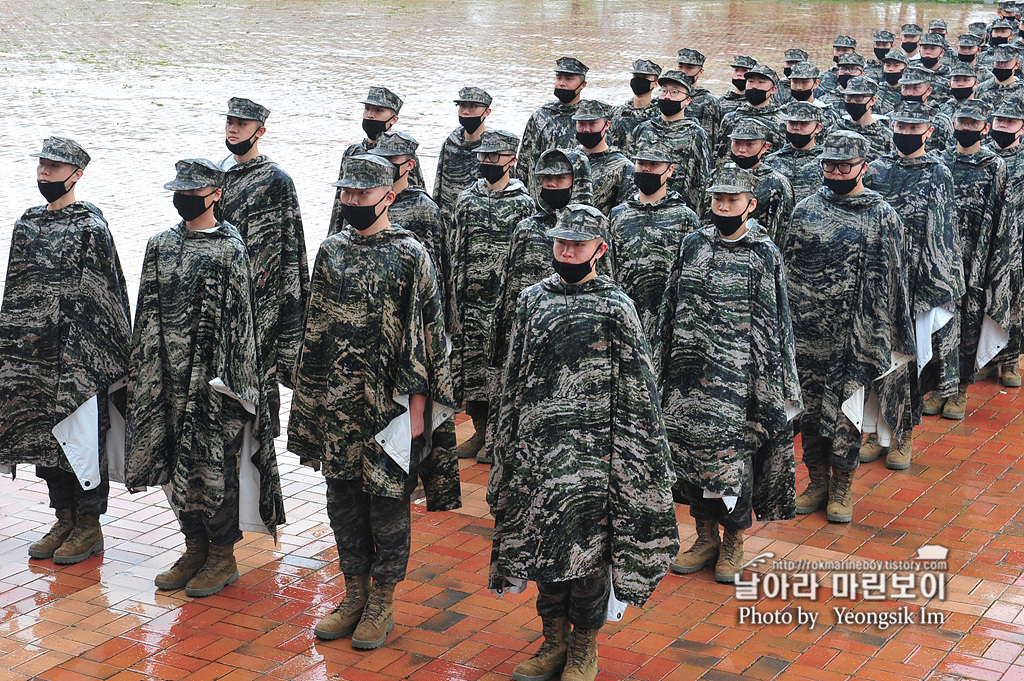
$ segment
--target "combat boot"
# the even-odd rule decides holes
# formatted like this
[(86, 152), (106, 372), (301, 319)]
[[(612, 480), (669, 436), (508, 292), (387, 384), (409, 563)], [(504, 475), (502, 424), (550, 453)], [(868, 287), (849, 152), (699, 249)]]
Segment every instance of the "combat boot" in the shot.
[(370, 575), (353, 575), (345, 574), (346, 589), (345, 596), (336, 608), (319, 622), (314, 629), (315, 636), (323, 640), (334, 640), (351, 634), (359, 623), (369, 596), (370, 588)]
[(967, 386), (963, 385), (959, 387), (957, 394), (952, 396), (947, 400), (942, 412), (942, 417), (947, 419), (956, 420), (964, 419), (966, 414), (967, 396)]
[(200, 571), (207, 561), (209, 553), (210, 542), (206, 537), (185, 537), (185, 551), (171, 567), (170, 569), (160, 574), (155, 578), (154, 583), (157, 588), (163, 590), (170, 590), (183, 588)]
[(872, 433), (867, 436), (859, 451), (859, 459), (861, 463), (869, 463), (877, 459), (887, 448), (881, 445), (876, 434)]
[(568, 618), (563, 616), (559, 618), (542, 618), (544, 642), (534, 656), (520, 663), (515, 667), (512, 677), (514, 681), (546, 681), (555, 675), (561, 672), (566, 662), (571, 630)]
[(239, 575), (235, 558), (233, 554), (233, 543), (229, 544), (211, 544), (207, 560), (200, 570), (186, 585), (185, 591), (187, 596), (196, 597), (210, 596), (219, 592), (225, 587), (237, 581)]
[(394, 629), (393, 606), (393, 598), (396, 584), (385, 584), (375, 581), (360, 619), (352, 635), (352, 647), (359, 649), (374, 649), (383, 646), (386, 641), (387, 634)]
[(30, 558), (41, 559), (51, 558), (56, 550), (62, 545), (71, 533), (74, 527), (74, 510), (70, 508), (55, 509), (56, 521), (47, 534), (37, 541), (29, 546), (28, 553)]
[(734, 583), (743, 565), (743, 545), (744, 531), (725, 529), (721, 547), (720, 555), (715, 568), (715, 578), (718, 583)]
[(457, 447), (458, 458), (476, 458), (483, 448), (485, 443), (486, 425), (487, 421), (486, 417), (474, 417), (472, 420), (475, 431), (474, 435), (468, 440)]
[(56, 564), (64, 565), (75, 564), (85, 560), (95, 553), (103, 550), (104, 544), (102, 532), (98, 515), (76, 514), (74, 528), (60, 547), (53, 554), (53, 559)]
[(830, 487), (828, 495), (827, 518), (828, 522), (847, 523), (852, 520), (853, 508), (852, 485), (854, 471), (850, 469), (833, 468)]
[(684, 552), (680, 554), (670, 567), (673, 572), (680, 574), (688, 574), (696, 572), (712, 564), (718, 559), (721, 542), (718, 531), (718, 522), (713, 519), (703, 519), (695, 521), (697, 537), (693, 545)]
[(947, 398), (934, 395), (928, 395), (924, 401), (923, 415), (938, 415), (942, 413), (947, 400)]
[(997, 367), (993, 364), (988, 364), (973, 375), (974, 380), (979, 382), (989, 378), (997, 376)]
[(560, 677), (561, 681), (594, 681), (598, 671), (597, 665), (598, 661), (597, 638), (600, 629), (584, 630), (574, 627), (565, 666)]
[(911, 430), (906, 433), (900, 442), (898, 448), (891, 448), (886, 458), (886, 468), (894, 470), (904, 470), (909, 468), (912, 456), (913, 431)]
[(1005, 387), (1021, 387), (1021, 379), (1017, 362), (1012, 362), (1014, 363), (1003, 365), (1001, 368), (1000, 383)]
[(809, 482), (803, 493), (796, 498), (795, 510), (797, 514), (808, 514), (822, 507), (828, 502), (830, 479), (828, 466), (824, 464), (814, 464), (806, 463), (809, 474)]

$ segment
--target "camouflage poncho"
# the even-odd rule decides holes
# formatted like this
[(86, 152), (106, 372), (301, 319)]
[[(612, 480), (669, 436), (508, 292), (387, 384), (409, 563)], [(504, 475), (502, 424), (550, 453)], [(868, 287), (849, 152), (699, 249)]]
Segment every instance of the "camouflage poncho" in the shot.
[(976, 98), (987, 102), (992, 105), (994, 109), (1000, 108), (1003, 103), (1012, 100), (1019, 100), (1024, 99), (1024, 80), (1021, 80), (1018, 72), (1018, 78), (1011, 85), (1002, 85), (996, 81), (994, 77), (979, 83), (976, 88), (975, 95)]
[[(1003, 159), (1006, 165), (1009, 191), (1009, 200), (1013, 203), (1005, 208), (1015, 217), (1021, 232), (1022, 244), (1024, 244), (1024, 193), (1019, 188), (1024, 186), (1024, 146), (1018, 145), (1006, 150), (990, 142), (990, 148)], [(999, 364), (1016, 362), (1018, 356), (1024, 352), (1024, 320), (1020, 319), (1022, 305), (1021, 298), (1021, 287), (1024, 283), (1024, 262), (1018, 257), (1014, 275), (1019, 283), (1014, 289), (1018, 299), (1011, 304), (1011, 309), (1017, 312), (1011, 322), (1011, 328), (1007, 329), (1010, 334), (1010, 342), (997, 359)], [(1015, 192), (1012, 188), (1018, 188)]]
[(609, 278), (601, 276), (578, 285), (566, 285), (556, 274), (522, 292), (517, 301), (511, 343), (501, 379), (487, 499), (495, 523), (489, 584), (492, 589), (504, 589), (508, 578), (556, 583), (586, 576), (610, 564), (615, 597), (640, 607), (650, 597), (679, 549), (671, 487), (675, 478), (664, 431), (648, 346), (631, 301)]
[[(722, 117), (734, 111), (742, 105), (746, 104), (744, 93), (731, 90), (718, 99), (719, 107), (722, 113)], [(712, 140), (713, 143), (720, 139), (721, 133), (720, 127), (716, 135)]]
[(820, 148), (816, 147), (806, 150), (797, 150), (787, 143), (780, 151), (770, 154), (764, 159), (763, 164), (773, 168), (789, 180), (794, 196), (794, 205), (817, 191), (823, 184), (823, 174), (818, 156)]
[[(757, 183), (754, 196), (757, 201), (756, 207), (749, 217), (756, 220), (772, 241), (779, 243), (781, 236), (788, 224), (795, 203), (793, 188), (785, 176), (767, 164), (761, 163), (758, 167), (749, 171)], [(703, 197), (700, 216), (703, 224), (711, 224), (711, 196), (705, 193)], [(717, 170), (709, 178), (707, 186), (713, 186), (716, 182)]]
[[(252, 436), (257, 448), (252, 460), (260, 476), (259, 515), (272, 535), (285, 516), (273, 439), (272, 422), (261, 382), (251, 292), (249, 263), (244, 242), (234, 226), (222, 221), (214, 232), (189, 231), (182, 223), (149, 239), (143, 264), (128, 377), (128, 410), (125, 458), (125, 483), (129, 490), (171, 484), (170, 504), (179, 511), (212, 515), (224, 502), (224, 450), (248, 421), (254, 420)], [(210, 387), (215, 378), (223, 383), (222, 391)]]
[(895, 153), (895, 148), (893, 140), (892, 123), (887, 117), (875, 114), (875, 123), (867, 125), (859, 125), (853, 122), (847, 114), (840, 119), (837, 129), (850, 131), (862, 135), (870, 144), (870, 153), (867, 157), (868, 163), (891, 153)]
[[(343, 179), (345, 160), (354, 155), (369, 154), (376, 146), (376, 141), (364, 138), (362, 142), (353, 144), (346, 148), (339, 166), (338, 180)], [(342, 188), (337, 187), (328, 231), (329, 235), (338, 233), (344, 222), (341, 212), (341, 198)], [(413, 153), (412, 155), (416, 162), (408, 175), (408, 187), (413, 188), (425, 189), (425, 185), (420, 161), (417, 154)]]
[[(403, 499), (408, 474), (393, 457), (410, 456), (410, 466), (419, 460), (418, 472), (423, 481), (430, 510), (450, 510), (461, 506), (458, 466), (452, 450), (455, 446), (452, 391), (440, 294), (434, 270), (425, 248), (413, 234), (395, 225), (366, 237), (348, 226), (322, 243), (313, 270), (310, 301), (288, 428), (288, 448), (306, 462), (321, 466), (325, 478), (362, 481), (364, 490), (373, 495)], [(396, 400), (416, 394), (428, 397), (424, 418), (425, 451), (410, 451), (410, 433), (400, 431), (409, 407)]]
[(610, 147), (604, 152), (588, 153), (581, 147), (576, 147), (575, 152), (586, 154), (591, 168), (591, 178), (593, 189), (593, 198), (592, 205), (607, 216), (615, 206), (623, 202), (635, 189), (633, 182), (634, 164), (619, 149)]
[(668, 183), (669, 190), (679, 193), (689, 206), (695, 211), (699, 207), (705, 182), (712, 169), (711, 149), (709, 139), (703, 128), (693, 120), (686, 118), (675, 121), (667, 121), (660, 116), (638, 126), (627, 142), (628, 152), (634, 153), (653, 145), (659, 145), (671, 149), (675, 169)]
[(275, 435), (279, 433), (280, 397), (277, 382), (291, 387), (309, 289), (309, 275), (302, 221), (294, 184), (290, 176), (264, 154), (243, 164), (230, 166), (225, 174), (223, 197), (219, 205), (221, 218), (237, 228), (246, 244), (252, 276), (252, 297), (256, 327), (257, 344), (264, 384), (268, 391), (269, 409), (273, 419)]
[(642, 109), (636, 109), (633, 105), (633, 98), (631, 97), (625, 102), (612, 108), (611, 114), (611, 125), (606, 135), (607, 144), (621, 149), (625, 147), (629, 136), (641, 123), (661, 116), (657, 98), (652, 98), (652, 102)]
[(482, 143), (479, 139), (471, 141), (464, 139), (464, 129), (460, 126), (449, 135), (442, 145), (438, 158), (432, 199), (437, 205), (450, 233), (455, 208), (460, 195), (463, 191), (474, 185), (479, 176), (478, 171), (479, 164), (475, 150)]
[(700, 227), (697, 217), (676, 192), (669, 192), (664, 198), (654, 203), (641, 203), (637, 194), (613, 210), (610, 221), (611, 241), (609, 254), (617, 283), (633, 301), (647, 338), (652, 339), (659, 308), (663, 299), (668, 275), (684, 236)]
[(878, 100), (876, 104), (873, 108), (873, 114), (877, 117), (880, 115), (888, 115), (895, 110), (902, 100), (902, 93), (901, 86), (891, 87), (880, 79), (877, 95)]
[(691, 100), (685, 109), (686, 117), (696, 121), (704, 130), (708, 137), (709, 144), (713, 146), (718, 136), (721, 122), (724, 115), (720, 100), (712, 95), (708, 90), (702, 87), (695, 86), (691, 94)]
[[(109, 386), (126, 375), (131, 334), (129, 302), (125, 282), (113, 240), (100, 210), (88, 202), (76, 202), (53, 212), (42, 206), (31, 208), (14, 224), (0, 321), (0, 464), (26, 463), (70, 469), (52, 429), (95, 395), (103, 405)], [(99, 452), (103, 456), (104, 430), (100, 428)]]
[(712, 225), (687, 236), (682, 242), (665, 290), (653, 354), (668, 438), (678, 478), (722, 496), (739, 496), (748, 471), (753, 468), (753, 507), (759, 521), (789, 519), (795, 515), (795, 465), (791, 419), (800, 409), (800, 391), (783, 266), (779, 250), (755, 222), (748, 222), (748, 232), (735, 241), (725, 241)]
[(720, 165), (730, 161), (731, 141), (729, 136), (736, 122), (741, 119), (750, 119), (762, 124), (771, 133), (767, 140), (774, 146), (781, 146), (785, 138), (786, 125), (783, 119), (783, 107), (769, 104), (760, 108), (753, 107), (745, 102), (723, 118), (718, 133), (715, 165)]
[(546, 104), (532, 114), (528, 121), (521, 139), (516, 168), (516, 177), (532, 190), (533, 186), (533, 174), (537, 161), (543, 152), (552, 148), (571, 148), (576, 146), (575, 134), (576, 126), (572, 117), (577, 111), (579, 104), (566, 105), (557, 100)]
[(494, 313), (512, 231), (519, 223), (533, 212), (534, 204), (525, 186), (514, 178), (503, 190), (492, 191), (482, 178), (461, 195), (454, 215), (455, 245), (452, 256), (454, 275), (454, 297), (458, 318), (458, 332), (453, 334), (452, 371), (454, 378), (456, 404), (465, 401), (487, 401), (489, 376), (486, 350), (489, 334), (494, 324)]

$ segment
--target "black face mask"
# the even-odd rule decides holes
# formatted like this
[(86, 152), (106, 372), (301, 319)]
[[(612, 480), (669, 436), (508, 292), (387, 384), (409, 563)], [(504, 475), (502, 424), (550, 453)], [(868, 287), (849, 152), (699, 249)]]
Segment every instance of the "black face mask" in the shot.
[(652, 90), (655, 83), (644, 78), (638, 77), (633, 77), (630, 81), (630, 87), (635, 96), (641, 96), (648, 93)]
[(911, 42), (902, 42), (901, 47), (908, 55), (914, 52), (918, 47), (919, 43), (915, 42)]
[(732, 78), (731, 82), (735, 89), (741, 92), (745, 91), (746, 87), (746, 78)]
[(1006, 44), (1010, 41), (1008, 37), (996, 37), (994, 36), (990, 38), (990, 44), (993, 46), (998, 46)]
[(950, 92), (956, 101), (961, 102), (969, 99), (974, 92), (974, 86), (970, 86), (968, 87), (951, 87)]
[(459, 116), (459, 122), (466, 132), (472, 135), (476, 132), (483, 123), (483, 116)]
[(792, 67), (787, 66), (783, 68), (783, 72), (784, 74), (787, 78), (791, 76), (792, 72)]
[[(728, 237), (735, 233), (744, 223), (744, 217), (742, 213), (736, 216), (722, 216), (712, 211), (710, 215), (711, 221), (722, 236)], [(749, 201), (747, 205), (749, 207)]]
[(868, 104), (864, 103), (860, 103), (844, 102), (844, 108), (850, 116), (852, 121), (856, 121), (863, 117), (868, 112)]
[(213, 204), (206, 206), (205, 199), (213, 193), (205, 195), (187, 195), (181, 192), (175, 192), (173, 196), (173, 204), (181, 218), (186, 222), (190, 222), (197, 219), (213, 207)]
[(380, 134), (386, 131), (388, 122), (392, 119), (385, 121), (380, 121), (364, 118), (362, 121), (362, 128), (367, 136), (371, 140), (376, 141)]
[(980, 131), (961, 129), (954, 129), (954, 136), (958, 143), (961, 147), (968, 148), (979, 142), (982, 137), (982, 132)]
[(567, 263), (559, 261), (553, 257), (552, 260), (552, 266), (555, 272), (568, 284), (576, 284), (592, 272), (596, 261), (597, 254), (595, 251), (595, 255), (589, 260), (582, 263)]
[(841, 55), (833, 55), (832, 60), (833, 62), (837, 64), (839, 60)]
[(508, 165), (479, 163), (479, 174), (487, 182), (491, 184), (495, 184), (503, 178), (508, 171)]
[(37, 180), (37, 186), (40, 192), (48, 204), (56, 201), (71, 191), (76, 183), (72, 183), (71, 187), (66, 187), (67, 180), (72, 176), (70, 176), (63, 181), (43, 182)]
[(634, 184), (642, 194), (649, 196), (653, 195), (659, 191), (666, 181), (661, 174), (650, 172), (634, 172), (633, 179)]
[(586, 149), (591, 149), (599, 145), (604, 137), (604, 132), (582, 132), (577, 130), (575, 134), (575, 139)]
[(958, 58), (961, 62), (970, 63), (974, 61), (977, 55), (975, 54), (964, 54), (958, 52), (957, 54)]
[(880, 60), (884, 59), (889, 50), (890, 49), (884, 48), (874, 48), (873, 51), (877, 59)]
[(1009, 132), (992, 129), (989, 134), (992, 139), (1000, 148), (1005, 149), (1013, 145), (1017, 138), (1017, 134), (1021, 131)]
[(386, 192), (377, 203), (367, 206), (356, 206), (342, 203), (342, 218), (357, 231), (362, 231), (372, 226), (381, 215), (375, 209), (386, 197)]
[(749, 88), (744, 91), (744, 97), (749, 104), (756, 106), (764, 103), (768, 97), (768, 91), (757, 89)]
[[(755, 156), (741, 157), (730, 151), (730, 158), (736, 165), (743, 169), (748, 170), (757, 165), (760, 161), (761, 154), (760, 151)], [(764, 150), (764, 145), (762, 145), (761, 150)]]
[(809, 101), (813, 94), (813, 89), (808, 89), (806, 90), (791, 90), (793, 98), (797, 101)]
[(913, 95), (901, 94), (901, 101), (906, 102), (914, 102), (923, 103), (924, 99), (924, 95)]
[(554, 94), (557, 99), (564, 104), (567, 104), (577, 97), (579, 86), (575, 89), (559, 88), (554, 88)]
[(395, 168), (393, 179), (395, 183), (399, 181), (404, 177), (411, 171), (411, 167), (402, 174), (401, 169), (402, 165), (406, 165), (408, 162), (407, 160), (406, 163), (400, 164), (393, 164)]
[(838, 195), (847, 195), (855, 189), (859, 178), (845, 179), (831, 179), (825, 176), (824, 181), (824, 185)]
[(541, 200), (552, 210), (560, 210), (570, 203), (572, 188), (560, 189), (555, 189), (541, 188), (539, 194)]
[(924, 144), (924, 134), (893, 133), (894, 144), (899, 152), (905, 155), (911, 155), (920, 149)]
[(890, 85), (896, 85), (902, 76), (902, 72), (883, 72), (883, 80)]
[(793, 133), (787, 130), (786, 129), (785, 135), (790, 144), (795, 148), (801, 149), (809, 144), (812, 140), (814, 136), (813, 134), (803, 134)]
[(842, 88), (845, 88), (853, 77), (853, 74), (837, 74), (837, 81)]
[(659, 109), (664, 116), (673, 116), (679, 114), (682, 110), (683, 103), (680, 101), (659, 98), (657, 104)]
[(997, 81), (1005, 81), (1010, 78), (1013, 74), (1013, 69), (1001, 68), (993, 68), (992, 71), (993, 75)]
[(227, 139), (225, 139), (225, 145), (232, 154), (236, 156), (243, 156), (248, 153), (256, 142), (256, 132), (254, 132), (252, 136), (246, 140), (241, 141), (233, 144)]
[(934, 57), (921, 57), (921, 63), (925, 68), (932, 69), (938, 64), (940, 58)]

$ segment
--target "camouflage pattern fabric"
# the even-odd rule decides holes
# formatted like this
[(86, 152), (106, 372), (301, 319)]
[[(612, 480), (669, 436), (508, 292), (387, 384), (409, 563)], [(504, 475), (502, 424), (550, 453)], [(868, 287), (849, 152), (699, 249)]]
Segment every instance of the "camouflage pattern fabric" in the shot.
[(450, 232), (455, 208), (461, 193), (475, 184), (479, 176), (478, 170), (479, 164), (475, 150), (481, 145), (481, 140), (467, 140), (464, 136), (464, 130), (461, 126), (449, 134), (439, 152), (432, 199), (437, 205), (448, 228), (445, 232)]
[(552, 148), (571, 148), (576, 146), (575, 134), (576, 126), (573, 117), (580, 103), (569, 105), (556, 101), (546, 104), (532, 114), (526, 125), (517, 155), (516, 176), (529, 188), (533, 189), (533, 173), (536, 163), (543, 152)]
[[(1020, 145), (1010, 148), (1004, 149), (990, 141), (988, 146), (1001, 157), (1006, 165), (1009, 191), (1008, 203), (1005, 209), (1015, 218), (1024, 241), (1024, 227), (1021, 223), (1024, 218), (1024, 192), (1012, 189), (1024, 187), (1024, 146)], [(1014, 275), (1018, 284), (1015, 289), (1018, 298), (1011, 304), (1011, 309), (1016, 312), (1011, 321), (1010, 336), (1010, 343), (999, 355), (996, 360), (999, 364), (1016, 362), (1019, 355), (1024, 353), (1024, 322), (1021, 318), (1021, 288), (1024, 284), (1024, 261), (1017, 259)]]
[[(951, 118), (939, 112), (938, 107), (927, 105), (923, 106), (931, 119), (931, 125), (935, 128), (931, 136), (926, 142), (926, 150), (930, 152), (943, 152), (951, 146), (955, 146), (956, 142), (953, 133), (953, 127)], [(899, 112), (901, 107), (897, 106), (894, 112)]]
[(891, 113), (898, 107), (902, 100), (901, 86), (891, 87), (880, 79), (877, 96), (879, 100), (873, 108), (873, 114), (877, 117), (882, 114), (887, 116)]
[(820, 73), (820, 88), (827, 93), (835, 91), (839, 86), (838, 77), (838, 67), (834, 65), (826, 71)]
[(627, 154), (633, 154), (653, 146), (669, 149), (673, 158), (674, 172), (668, 183), (669, 190), (679, 193), (690, 207), (695, 210), (700, 206), (704, 184), (712, 168), (710, 140), (702, 127), (693, 120), (685, 118), (675, 121), (667, 121), (660, 116), (638, 126), (627, 142)]
[(274, 434), (279, 434), (280, 397), (277, 383), (291, 387), (309, 292), (309, 274), (303, 227), (295, 187), (291, 177), (264, 154), (242, 164), (232, 166), (225, 172), (222, 198), (219, 204), (220, 214), (225, 221), (235, 226), (245, 242), (252, 274), (252, 298), (259, 356), (264, 385), (268, 391), (269, 409), (274, 421)]
[(1009, 85), (1001, 85), (993, 77), (980, 83), (976, 87), (975, 98), (988, 102), (994, 108), (998, 108), (1005, 103), (1012, 100), (1021, 101), (1024, 97), (1024, 81), (1019, 78)]
[(636, 109), (633, 105), (633, 99), (629, 98), (625, 103), (613, 107), (611, 114), (611, 124), (606, 136), (607, 144), (621, 149), (625, 147), (628, 137), (641, 123), (661, 116), (657, 98), (652, 98), (652, 102), (642, 109)]
[(751, 119), (765, 126), (771, 134), (767, 141), (776, 146), (781, 146), (785, 137), (786, 126), (783, 120), (783, 111), (782, 107), (770, 104), (761, 108), (754, 108), (745, 102), (732, 112), (724, 115), (719, 129), (717, 141), (718, 146), (715, 155), (715, 164), (719, 166), (730, 160), (729, 154), (731, 149), (729, 136), (737, 122), (741, 119)]
[(713, 145), (718, 138), (720, 125), (724, 114), (722, 105), (719, 99), (715, 97), (705, 88), (694, 85), (691, 95), (691, 100), (685, 109), (686, 117), (696, 121), (704, 130), (708, 137), (709, 143)]
[[(350, 145), (344, 152), (339, 168), (338, 181), (343, 180), (345, 161), (352, 156), (367, 154), (376, 147), (376, 141), (365, 138), (362, 142)], [(328, 231), (329, 235), (337, 233), (344, 223), (341, 211), (341, 199), (342, 187), (337, 187)], [(413, 168), (407, 175), (409, 187), (424, 189), (425, 185), (420, 161), (417, 154), (413, 153), (412, 155), (416, 162)]]
[[(765, 231), (771, 240), (778, 243), (782, 233), (788, 225), (795, 204), (793, 187), (784, 175), (762, 162), (758, 167), (749, 171), (757, 183), (755, 188), (754, 197), (757, 201), (757, 206), (749, 217), (755, 219)], [(701, 205), (701, 224), (711, 224), (711, 196), (705, 193)], [(706, 186), (714, 186), (719, 171), (715, 170), (711, 175)]]
[(870, 162), (896, 151), (893, 140), (892, 123), (887, 117), (875, 114), (876, 121), (868, 125), (859, 125), (853, 122), (847, 114), (840, 119), (837, 129), (850, 131), (862, 135), (870, 144), (870, 153), (866, 158)]
[[(225, 500), (225, 451), (252, 415), (241, 403), (250, 404), (256, 413), (252, 436), (258, 447), (253, 462), (260, 474), (260, 516), (272, 535), (285, 518), (270, 415), (260, 372), (251, 293), (249, 260), (242, 237), (232, 225), (221, 221), (214, 232), (189, 231), (183, 222), (149, 239), (142, 270), (129, 369), (125, 462), (125, 483), (129, 490), (171, 484), (171, 504), (181, 512), (212, 516)], [(212, 390), (209, 382), (219, 377), (232, 396)]]
[[(718, 99), (719, 107), (722, 112), (722, 117), (734, 111), (739, 107), (746, 104), (744, 93), (731, 90)], [(713, 142), (721, 138), (721, 131), (719, 130), (713, 140)]]
[(606, 276), (575, 285), (565, 285), (556, 274), (522, 292), (517, 301), (510, 344), (496, 398), (498, 405), (487, 500), (495, 522), (489, 583), (491, 589), (504, 589), (507, 577), (554, 583), (585, 577), (610, 564), (615, 595), (619, 600), (640, 606), (651, 596), (678, 550), (678, 537), (671, 490), (675, 477), (663, 425), (648, 346), (631, 300)]
[(91, 162), (91, 157), (78, 143), (73, 140), (66, 138), (52, 136), (44, 140), (41, 152), (29, 156), (70, 164), (78, 168), (83, 169)]
[[(0, 464), (28, 463), (71, 470), (51, 429), (95, 395), (104, 406), (108, 387), (126, 374), (130, 347), (130, 306), (125, 282), (114, 243), (101, 211), (88, 202), (76, 202), (53, 212), (41, 206), (28, 209), (14, 224), (0, 320)], [(100, 428), (101, 442), (106, 428)]]
[(591, 169), (591, 177), (593, 189), (593, 198), (592, 205), (607, 216), (615, 206), (623, 202), (635, 189), (633, 182), (634, 163), (617, 148), (611, 147), (603, 152), (587, 153), (581, 145), (574, 150), (578, 153), (586, 153)]
[(818, 156), (820, 148), (816, 146), (806, 150), (799, 150), (794, 148), (788, 142), (780, 151), (767, 155), (762, 164), (772, 168), (787, 178), (793, 190), (794, 205), (817, 191), (823, 184), (823, 174)]
[[(715, 493), (732, 496), (751, 494), (754, 510), (760, 520), (780, 520), (795, 517), (795, 462), (790, 415), (800, 408), (800, 389), (783, 265), (779, 250), (756, 221), (747, 223), (749, 231), (736, 241), (724, 241), (714, 226), (705, 227), (683, 239), (666, 287), (654, 347), (655, 366), (670, 447), (679, 479)], [(754, 468), (753, 490), (745, 490), (744, 480)]]
[(420, 394), (428, 397), (424, 420), (428, 442), (423, 451), (412, 451), (412, 466), (418, 463), (430, 510), (449, 510), (461, 506), (453, 420), (444, 418), (432, 432), (433, 411), (454, 407), (440, 291), (434, 269), (425, 247), (412, 233), (393, 224), (379, 232), (363, 236), (349, 226), (322, 242), (313, 270), (310, 299), (288, 430), (288, 447), (306, 463), (319, 464), (326, 479), (362, 481), (363, 491), (378, 496), (403, 499), (409, 475), (392, 459), (374, 437), (406, 410), (394, 400), (395, 396)]
[(602, 628), (607, 618), (607, 610), (611, 587), (608, 567), (603, 567), (591, 575), (562, 582), (538, 582), (537, 610), (539, 617), (555, 619), (566, 616), (574, 627), (586, 630)]
[(659, 308), (664, 296), (668, 275), (684, 236), (700, 227), (698, 218), (677, 192), (669, 192), (665, 197), (654, 203), (642, 203), (637, 193), (613, 210), (610, 220), (611, 240), (609, 254), (617, 283), (633, 301), (647, 338), (652, 341)]
[(360, 480), (344, 480), (328, 478), (326, 500), (328, 516), (338, 550), (339, 568), (344, 575), (370, 575), (374, 581), (386, 584), (396, 584), (405, 578), (410, 554), (411, 516), (408, 496), (398, 499), (372, 495), (364, 491)]
[(525, 186), (518, 180), (512, 179), (504, 189), (493, 191), (482, 178), (461, 195), (454, 215), (455, 245), (452, 255), (455, 306), (458, 316), (458, 333), (453, 333), (452, 369), (455, 399), (458, 404), (468, 401), (489, 401), (489, 373), (486, 348), (490, 331), (494, 324), (495, 308), (511, 235), (518, 224), (534, 211), (534, 203)]

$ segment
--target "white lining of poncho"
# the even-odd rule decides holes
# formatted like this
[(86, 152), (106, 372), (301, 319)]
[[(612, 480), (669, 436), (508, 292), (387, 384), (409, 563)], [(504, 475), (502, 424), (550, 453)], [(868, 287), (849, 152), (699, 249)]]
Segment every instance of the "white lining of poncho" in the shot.
[[(882, 447), (891, 445), (893, 433), (890, 426), (883, 417), (877, 395), (873, 387), (869, 394), (864, 386), (860, 386), (841, 406), (842, 411), (860, 433), (875, 433)], [(892, 352), (891, 367), (875, 380), (879, 380), (913, 360), (914, 356)]]
[(915, 317), (915, 324), (916, 344), (918, 361), (917, 368), (919, 377), (925, 366), (929, 363), (933, 356), (932, 335), (942, 328), (954, 318), (954, 314), (941, 307), (936, 307), (924, 312), (918, 313)]
[[(101, 483), (99, 456), (98, 396), (93, 395), (68, 416), (54, 426), (51, 430), (83, 489), (88, 490), (94, 489)], [(120, 479), (123, 479), (124, 419), (108, 398), (107, 404), (110, 427), (107, 432), (106, 447), (109, 471), (112, 460), (120, 465)], [(108, 396), (126, 385), (126, 378), (122, 378), (107, 388)]]

